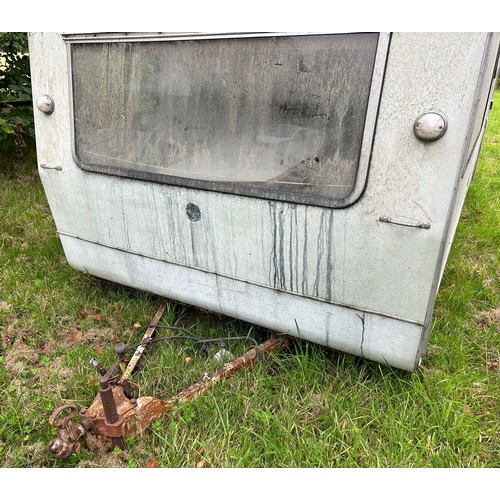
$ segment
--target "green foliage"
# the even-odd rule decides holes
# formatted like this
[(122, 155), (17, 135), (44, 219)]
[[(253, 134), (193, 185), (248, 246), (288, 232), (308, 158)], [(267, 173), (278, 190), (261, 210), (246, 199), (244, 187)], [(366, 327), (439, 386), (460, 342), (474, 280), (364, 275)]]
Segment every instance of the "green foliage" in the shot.
[(0, 69), (1, 73), (0, 84), (0, 102), (7, 102), (31, 100), (31, 93), (30, 70), (28, 50), (27, 33), (17, 32), (0, 32), (0, 53), (2, 57), (0, 61)]
[(0, 32), (0, 143), (3, 150), (15, 149), (17, 156), (21, 156), (27, 142), (31, 142), (34, 137), (33, 113), (31, 103), (31, 90), (30, 67), (28, 48), (27, 33), (21, 32)]

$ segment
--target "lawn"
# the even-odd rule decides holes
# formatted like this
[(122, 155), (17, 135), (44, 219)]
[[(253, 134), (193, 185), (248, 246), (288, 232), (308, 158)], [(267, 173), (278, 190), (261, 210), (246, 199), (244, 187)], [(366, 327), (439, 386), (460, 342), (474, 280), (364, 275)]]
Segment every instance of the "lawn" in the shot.
[[(98, 388), (98, 375), (88, 362), (95, 357), (106, 366), (114, 359), (113, 348), (116, 342), (136, 343), (164, 299), (104, 281), (71, 269), (66, 263), (36, 169), (33, 154), (16, 163), (0, 157), (0, 388), (2, 404), (0, 411), (0, 467), (184, 467), (443, 467), (495, 468), (500, 466), (499, 366), (500, 356), (499, 250), (500, 238), (500, 183), (497, 170), (500, 163), (500, 94), (497, 90), (475, 178), (471, 184), (437, 300), (430, 342), (421, 371), (411, 374), (293, 339), (287, 348), (258, 364), (253, 370), (239, 373), (153, 424), (147, 437), (126, 439), (125, 447), (106, 454), (94, 454), (83, 446), (66, 461), (54, 460), (46, 451), (47, 442), (58, 433), (47, 421), (54, 408), (69, 402), (80, 408), (90, 405)], [(140, 384), (142, 393), (166, 399), (213, 369), (213, 360), (187, 342), (155, 344), (134, 380)], [(169, 301), (161, 324), (187, 328), (199, 337), (250, 336), (260, 342), (268, 338), (270, 332), (233, 320)], [(235, 342), (231, 348), (235, 354), (246, 351), (248, 344)]]

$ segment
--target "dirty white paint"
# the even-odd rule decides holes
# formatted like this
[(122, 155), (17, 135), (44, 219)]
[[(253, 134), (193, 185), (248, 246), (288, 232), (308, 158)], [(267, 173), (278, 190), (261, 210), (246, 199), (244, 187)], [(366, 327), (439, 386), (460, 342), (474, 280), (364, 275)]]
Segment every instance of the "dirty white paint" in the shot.
[[(76, 268), (101, 277), (215, 311), (410, 371), (418, 365), (428, 334), (433, 303), (449, 246), (479, 149), (483, 115), (490, 96), (493, 69), (499, 38), (483, 33), (395, 33), (391, 36), (365, 192), (348, 208), (332, 209), (136, 180), (82, 170), (73, 158), (72, 117), (67, 44), (58, 33), (31, 33), (30, 48), (34, 97), (47, 94), (55, 100), (55, 110), (50, 116), (36, 111), (36, 134), (39, 165), (62, 166), (62, 170), (40, 168), (40, 174), (68, 262)], [(449, 124), (445, 135), (434, 143), (420, 142), (412, 131), (416, 117), (432, 109), (445, 115)], [(199, 221), (189, 220), (185, 208), (191, 203), (199, 207)]]

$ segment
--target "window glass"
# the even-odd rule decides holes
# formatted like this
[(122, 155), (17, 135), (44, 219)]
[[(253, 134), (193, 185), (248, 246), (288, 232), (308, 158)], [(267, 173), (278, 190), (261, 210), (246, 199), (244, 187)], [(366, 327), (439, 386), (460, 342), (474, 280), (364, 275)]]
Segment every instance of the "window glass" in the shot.
[(352, 191), (356, 180), (378, 38), (378, 34), (345, 34), (341, 35), (282, 36), (128, 42), (75, 43), (71, 45), (75, 150), (77, 158), (83, 168), (211, 190), (323, 205), (346, 198)]

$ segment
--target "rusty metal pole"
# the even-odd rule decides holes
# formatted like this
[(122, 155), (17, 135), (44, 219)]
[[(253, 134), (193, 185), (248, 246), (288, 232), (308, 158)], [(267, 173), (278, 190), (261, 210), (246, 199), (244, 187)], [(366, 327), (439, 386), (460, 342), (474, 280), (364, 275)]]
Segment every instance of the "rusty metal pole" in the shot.
[(247, 369), (253, 366), (260, 357), (265, 357), (270, 354), (277, 351), (288, 343), (288, 338), (283, 335), (278, 335), (274, 334), (272, 337), (257, 347), (252, 349), (243, 355), (229, 362), (210, 375), (208, 375), (201, 380), (164, 402), (167, 407), (169, 407), (176, 403), (191, 400), (199, 396), (205, 390), (212, 385), (230, 377), (240, 370)]
[(107, 435), (111, 438), (113, 446), (123, 447), (123, 437), (125, 434), (125, 423), (122, 416), (118, 412), (116, 402), (113, 395), (112, 387), (110, 383), (110, 377), (112, 376), (118, 365), (120, 360), (119, 360), (113, 364), (106, 374), (101, 377), (99, 381), (99, 393), (101, 400), (104, 413), (105, 421), (104, 421), (107, 433)]

